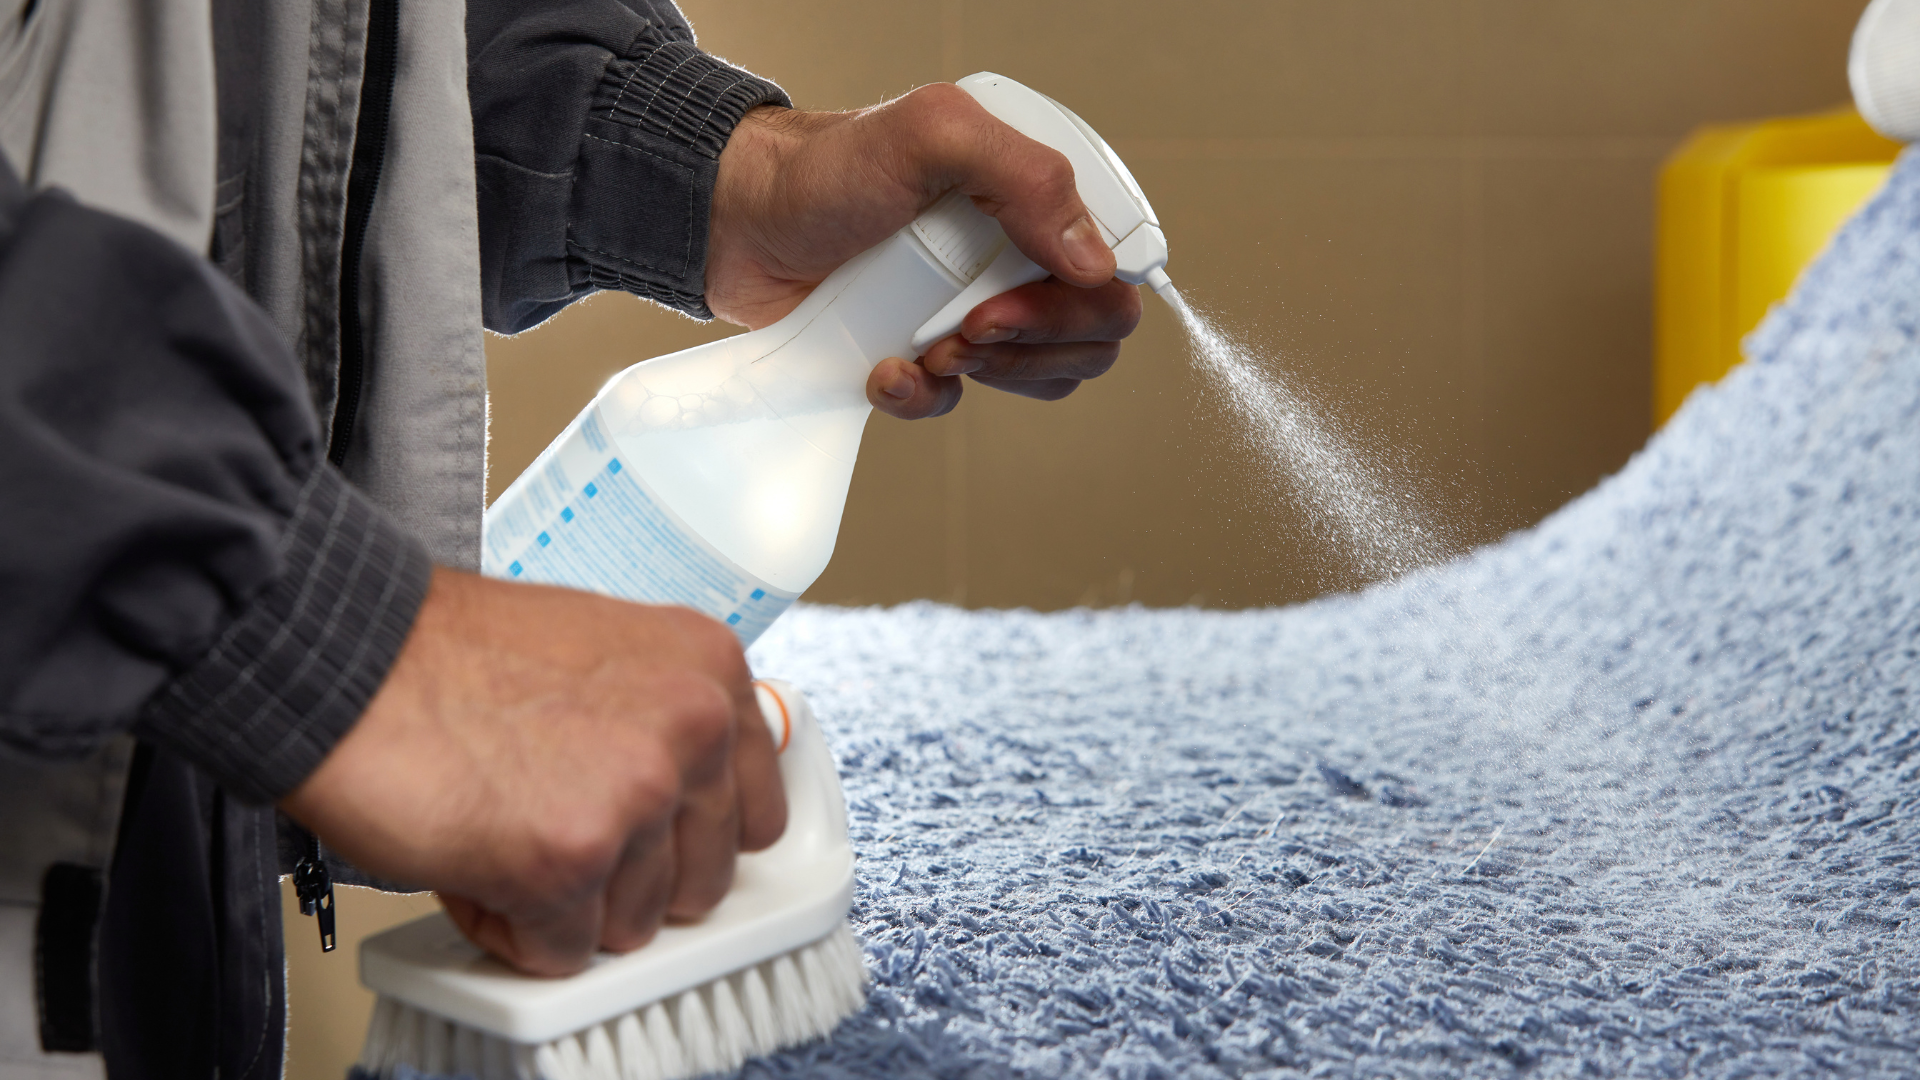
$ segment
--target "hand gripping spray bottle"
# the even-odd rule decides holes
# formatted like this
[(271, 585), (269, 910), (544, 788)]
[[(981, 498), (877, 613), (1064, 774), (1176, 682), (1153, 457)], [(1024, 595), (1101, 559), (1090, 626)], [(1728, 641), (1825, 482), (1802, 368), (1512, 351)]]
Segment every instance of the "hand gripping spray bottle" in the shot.
[[(1048, 275), (1011, 244), (997, 222), (955, 191), (889, 238), (838, 268), (791, 313), (769, 327), (638, 364), (620, 373), (494, 504), (485, 517), (483, 571), (491, 576), (575, 587), (648, 603), (683, 605), (725, 622), (749, 645), (825, 570), (834, 546), (863, 428), (870, 412), (864, 389), (870, 369), (888, 356), (914, 357), (957, 329), (967, 311), (991, 297)], [(1070, 159), (1080, 195), (1116, 256), (1118, 278), (1167, 292), (1167, 245), (1152, 210), (1130, 173), (1099, 135), (1064, 106), (1008, 78), (981, 72), (958, 83), (997, 118)]]

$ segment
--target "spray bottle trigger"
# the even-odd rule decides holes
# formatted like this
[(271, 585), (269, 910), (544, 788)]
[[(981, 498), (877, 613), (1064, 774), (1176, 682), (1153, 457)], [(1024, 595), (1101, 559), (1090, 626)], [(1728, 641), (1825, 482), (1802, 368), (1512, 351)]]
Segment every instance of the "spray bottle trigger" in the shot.
[(983, 301), (1023, 285), (1049, 277), (1049, 272), (1031, 260), (1009, 243), (978, 277), (964, 290), (935, 314), (914, 333), (910, 342), (916, 356), (923, 355), (932, 344), (958, 331), (966, 314)]

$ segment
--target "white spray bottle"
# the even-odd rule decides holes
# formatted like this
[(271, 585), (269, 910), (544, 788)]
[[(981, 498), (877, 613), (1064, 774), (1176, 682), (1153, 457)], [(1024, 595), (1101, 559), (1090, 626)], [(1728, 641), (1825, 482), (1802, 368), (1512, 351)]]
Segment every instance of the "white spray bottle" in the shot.
[[(749, 645), (824, 571), (833, 550), (864, 425), (870, 413), (864, 387), (872, 367), (885, 358), (921, 356), (930, 345), (956, 331), (967, 311), (991, 297), (1048, 275), (1010, 243), (998, 223), (957, 192), (938, 201), (910, 225), (838, 268), (789, 315), (769, 327), (635, 365), (619, 374), (493, 505), (485, 517), (483, 571), (491, 576), (569, 586), (648, 603), (683, 605), (724, 621)], [(1079, 193), (1115, 254), (1119, 279), (1167, 291), (1167, 245), (1151, 208), (1127, 169), (1097, 133), (1060, 104), (1004, 76), (981, 72), (958, 83), (997, 118), (1070, 159)]]

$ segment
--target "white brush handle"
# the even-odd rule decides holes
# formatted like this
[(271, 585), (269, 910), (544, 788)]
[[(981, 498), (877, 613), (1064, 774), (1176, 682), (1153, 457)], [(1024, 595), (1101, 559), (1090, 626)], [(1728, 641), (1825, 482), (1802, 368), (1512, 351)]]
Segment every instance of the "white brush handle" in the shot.
[(788, 806), (787, 830), (775, 847), (786, 844), (797, 828), (807, 834), (808, 840), (844, 844), (847, 831), (844, 798), (838, 779), (837, 768), (808, 702), (798, 689), (783, 680), (755, 680), (759, 706), (775, 742)]
[(659, 1001), (819, 941), (844, 926), (854, 887), (854, 856), (847, 839), (845, 808), (835, 763), (804, 696), (784, 681), (760, 683), (761, 706), (786, 744), (779, 761), (788, 801), (788, 824), (780, 840), (767, 850), (739, 856), (733, 888), (699, 924), (664, 926), (649, 945), (625, 955), (601, 954), (580, 974), (558, 980), (523, 975), (469, 943), (441, 912), (366, 939), (360, 951), (360, 981), (375, 992), (463, 1025), (523, 1044), (543, 1043)]

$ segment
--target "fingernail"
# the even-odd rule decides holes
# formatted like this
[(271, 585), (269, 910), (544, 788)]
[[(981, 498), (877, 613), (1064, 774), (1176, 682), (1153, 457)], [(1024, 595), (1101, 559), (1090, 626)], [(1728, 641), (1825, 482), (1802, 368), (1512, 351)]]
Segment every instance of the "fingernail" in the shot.
[(944, 374), (950, 376), (970, 375), (985, 367), (985, 358), (967, 353), (957, 353), (950, 356), (942, 365)]
[(883, 394), (893, 399), (903, 401), (911, 398), (915, 390), (914, 380), (897, 370), (885, 383), (881, 389)]
[(1103, 241), (1097, 228), (1089, 218), (1083, 215), (1070, 224), (1063, 235), (1063, 243), (1069, 258), (1077, 269), (1089, 274), (1109, 272), (1112, 265), (1111, 251)]
[(975, 335), (965, 335), (965, 339), (972, 344), (989, 344), (1003, 342), (1013, 339), (1017, 333), (1017, 329), (1001, 326), (990, 326), (985, 330)]

